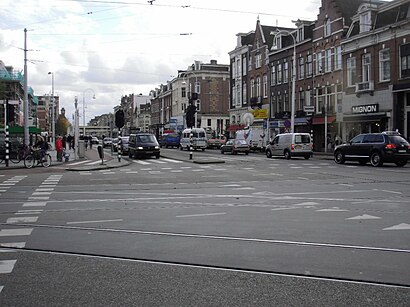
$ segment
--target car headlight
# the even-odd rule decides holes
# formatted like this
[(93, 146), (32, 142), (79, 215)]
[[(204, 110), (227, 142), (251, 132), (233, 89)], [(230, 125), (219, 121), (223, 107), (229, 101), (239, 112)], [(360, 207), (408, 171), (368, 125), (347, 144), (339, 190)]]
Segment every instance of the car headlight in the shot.
[(137, 147), (138, 150), (143, 150), (143, 147)]
[(155, 149), (159, 149), (159, 146), (155, 146)]

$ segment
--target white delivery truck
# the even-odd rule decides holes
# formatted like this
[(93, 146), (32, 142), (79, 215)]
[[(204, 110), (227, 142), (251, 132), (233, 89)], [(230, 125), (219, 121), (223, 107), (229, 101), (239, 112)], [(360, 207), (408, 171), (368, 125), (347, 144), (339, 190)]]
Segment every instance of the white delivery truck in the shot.
[(182, 150), (187, 149), (185, 150), (190, 150), (191, 148), (195, 150), (200, 149), (203, 151), (207, 148), (207, 139), (205, 130), (202, 128), (190, 128), (183, 130), (180, 140), (180, 149)]
[(267, 144), (267, 136), (265, 132), (265, 129), (261, 127), (245, 127), (244, 129), (240, 130), (237, 131), (235, 135), (235, 139), (241, 140), (245, 140), (248, 144), (249, 145), (251, 150), (264, 152)]

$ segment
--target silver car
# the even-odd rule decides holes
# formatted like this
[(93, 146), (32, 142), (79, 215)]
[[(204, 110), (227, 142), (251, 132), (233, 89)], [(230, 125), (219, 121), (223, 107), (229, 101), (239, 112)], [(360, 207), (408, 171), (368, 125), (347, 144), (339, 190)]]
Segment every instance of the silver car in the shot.
[(313, 146), (310, 134), (308, 133), (286, 133), (284, 134), (277, 134), (274, 138), (269, 144), (266, 149), (266, 155), (269, 159), (274, 156), (282, 156), (288, 159), (299, 156), (308, 159), (312, 156), (313, 152)]

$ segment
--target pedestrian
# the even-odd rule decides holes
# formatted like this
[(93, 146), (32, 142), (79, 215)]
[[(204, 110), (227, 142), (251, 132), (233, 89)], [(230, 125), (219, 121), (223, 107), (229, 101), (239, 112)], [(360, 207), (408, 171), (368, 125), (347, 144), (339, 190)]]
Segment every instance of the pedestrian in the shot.
[(57, 153), (57, 161), (62, 162), (63, 145), (62, 141), (62, 137), (60, 136), (58, 136), (56, 141), (55, 146)]
[(92, 136), (87, 137), (89, 138), (89, 141), (90, 149), (92, 149)]
[(67, 141), (69, 146), (69, 150), (71, 150), (72, 146), (72, 136), (69, 134), (67, 138)]
[(87, 150), (88, 144), (88, 137), (86, 136), (84, 136), (83, 141), (84, 139), (85, 146), (85, 150)]

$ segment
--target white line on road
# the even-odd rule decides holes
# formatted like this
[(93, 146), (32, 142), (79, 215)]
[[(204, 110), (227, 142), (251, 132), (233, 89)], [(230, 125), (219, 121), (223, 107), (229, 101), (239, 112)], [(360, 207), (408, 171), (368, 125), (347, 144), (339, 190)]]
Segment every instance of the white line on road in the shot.
[(37, 222), (38, 218), (37, 216), (32, 216), (34, 217), (16, 217), (8, 218), (6, 222), (6, 223), (10, 224), (17, 223), (33, 223)]
[(91, 221), (87, 221), (71, 222), (70, 222), (65, 223), (69, 225), (74, 224), (79, 224), (96, 223), (113, 222), (120, 222), (124, 220), (122, 219), (114, 219), (112, 220), (105, 220)]
[(176, 216), (177, 217), (195, 217), (210, 216), (220, 215), (224, 215), (227, 213), (225, 212), (221, 213), (217, 213), (201, 214), (188, 215), (184, 215)]
[(45, 192), (54, 191), (54, 188), (38, 188), (34, 191), (39, 192)]
[(138, 164), (145, 165), (150, 165), (151, 163), (143, 161), (137, 160), (132, 160), (133, 162)]
[(26, 202), (28, 203), (24, 203), (23, 206), (24, 207), (39, 207), (46, 206), (47, 202)]
[(26, 243), (24, 242), (12, 242), (8, 243), (0, 243), (0, 246), (4, 247), (15, 248), (24, 248)]
[(184, 163), (182, 161), (174, 160), (166, 158), (161, 158), (161, 160), (173, 163)]
[(44, 211), (42, 209), (38, 209), (36, 210), (18, 210), (18, 212), (14, 214), (39, 214)]
[(35, 196), (41, 196), (50, 195), (53, 193), (51, 192), (33, 192), (32, 195)]
[(0, 274), (4, 274), (11, 273), (17, 260), (4, 260), (0, 261)]
[(90, 162), (84, 165), (90, 165), (88, 166), (93, 165), (100, 163), (102, 162), (99, 160), (91, 162)]
[(89, 162), (89, 160), (84, 160), (86, 161), (82, 161), (68, 164), (68, 166), (73, 166), (83, 164), (87, 162)]
[(0, 237), (17, 236), (25, 236), (30, 235), (33, 230), (33, 228), (22, 228), (18, 229), (0, 229)]
[(28, 200), (49, 200), (49, 197), (44, 197), (30, 196), (32, 197), (28, 197)]

